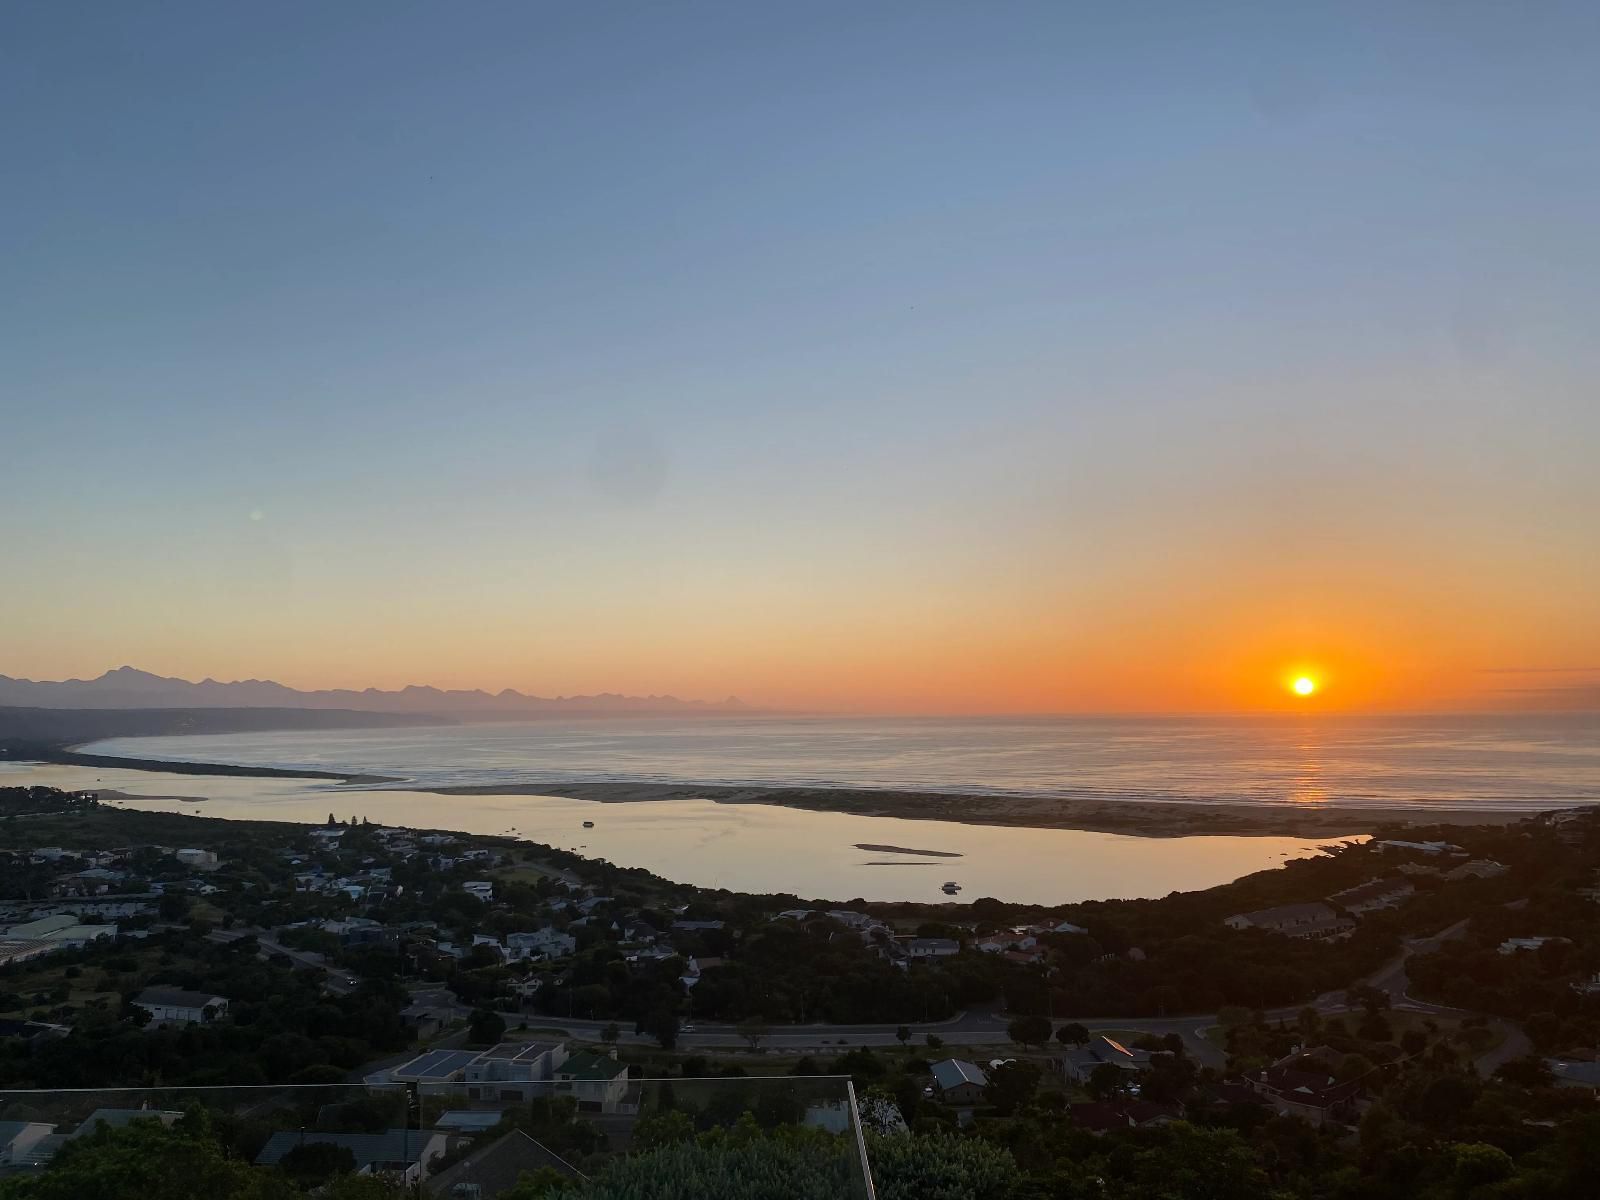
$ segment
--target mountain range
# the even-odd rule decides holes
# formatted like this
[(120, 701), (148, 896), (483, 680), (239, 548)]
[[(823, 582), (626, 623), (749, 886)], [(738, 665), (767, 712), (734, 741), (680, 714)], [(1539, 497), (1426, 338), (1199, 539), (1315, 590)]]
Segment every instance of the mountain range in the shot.
[(494, 693), (481, 690), (446, 690), (413, 684), (397, 691), (338, 689), (303, 691), (269, 680), (220, 681), (209, 678), (196, 682), (154, 674), (124, 665), (90, 680), (36, 681), (0, 675), (0, 706), (55, 708), (262, 708), (333, 709), (463, 716), (494, 716), (629, 713), (689, 714), (750, 711), (734, 697), (715, 703), (682, 700), (671, 696), (634, 697), (610, 693), (549, 698), (532, 696), (510, 689)]

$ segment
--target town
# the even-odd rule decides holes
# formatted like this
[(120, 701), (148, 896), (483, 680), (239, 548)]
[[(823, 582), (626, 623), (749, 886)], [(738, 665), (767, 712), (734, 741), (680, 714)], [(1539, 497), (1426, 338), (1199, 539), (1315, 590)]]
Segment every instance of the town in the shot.
[[(0, 1197), (45, 1197), (119, 1138), (184, 1140), (293, 1194), (380, 1185), (442, 1196), (600, 1195), (645, 1155), (687, 1154), (743, 1118), (837, 1142), (851, 1104), (871, 1145), (878, 1195), (897, 1195), (895, 1162), (994, 1174), (999, 1196), (1032, 1180), (1038, 1195), (1086, 1195), (1091, 1178), (1131, 1197), (1158, 1166), (1205, 1155), (1216, 1162), (1206, 1195), (1386, 1196), (1438, 1180), (1525, 1181), (1523, 1195), (1569, 1196), (1600, 1126), (1600, 820), (1580, 813), (1354, 842), (1206, 892), (1045, 908), (998, 903), (886, 904), (708, 891), (512, 838), (398, 828), (347, 815), (313, 827), (141, 811), (34, 787), (0, 792)], [(1407, 1178), (1327, 1190), (1331, 1168), (1404, 1143)]]

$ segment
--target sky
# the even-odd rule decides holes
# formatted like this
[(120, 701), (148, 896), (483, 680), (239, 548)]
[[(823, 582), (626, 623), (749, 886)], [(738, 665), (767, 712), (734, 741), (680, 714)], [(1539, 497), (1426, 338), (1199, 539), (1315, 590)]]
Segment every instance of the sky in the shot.
[[(16, 3), (0, 12), (0, 673), (38, 678), (94, 675), (121, 663), (188, 678), (270, 677), (301, 687), (431, 684), (560, 694), (613, 690), (852, 711), (1000, 712), (1490, 708), (1600, 699), (1600, 222), (1600, 5), (1552, 4), (601, 3)], [(1304, 673), (1319, 689), (1302, 700), (1285, 684)]]

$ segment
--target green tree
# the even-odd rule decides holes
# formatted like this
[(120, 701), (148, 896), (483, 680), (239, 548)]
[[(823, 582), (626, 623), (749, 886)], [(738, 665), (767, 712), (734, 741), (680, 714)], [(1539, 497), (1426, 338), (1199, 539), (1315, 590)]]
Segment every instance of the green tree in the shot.
[(0, 1200), (206, 1200), (286, 1200), (299, 1195), (282, 1175), (256, 1169), (244, 1162), (226, 1157), (202, 1114), (195, 1113), (168, 1128), (153, 1120), (136, 1120), (121, 1128), (100, 1127), (92, 1134), (69, 1141), (41, 1174), (0, 1183)]
[(905, 1025), (901, 1025), (897, 1027), (895, 1036), (902, 1046), (906, 1046), (911, 1036), (911, 1032), (909, 1027)]
[(981, 1140), (946, 1136), (869, 1136), (869, 1153), (878, 1200), (971, 1200), (1012, 1195), (1021, 1180), (1016, 1162), (1006, 1149)]
[(740, 1022), (737, 1028), (738, 1033), (748, 1044), (752, 1052), (758, 1050), (762, 1041), (771, 1034), (771, 1028), (759, 1017), (750, 1017)]
[(1022, 1044), (1043, 1046), (1051, 1037), (1051, 1022), (1043, 1016), (1021, 1016), (1013, 1019), (1007, 1024), (1007, 1032), (1012, 1041)]
[(1061, 1026), (1056, 1032), (1056, 1038), (1063, 1045), (1071, 1044), (1082, 1047), (1090, 1041), (1091, 1035), (1085, 1026), (1076, 1022), (1070, 1022)]

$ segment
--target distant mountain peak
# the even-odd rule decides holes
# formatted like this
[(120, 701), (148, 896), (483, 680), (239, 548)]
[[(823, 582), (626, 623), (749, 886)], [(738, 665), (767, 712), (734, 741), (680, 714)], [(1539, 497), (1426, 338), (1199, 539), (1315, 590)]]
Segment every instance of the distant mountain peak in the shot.
[(612, 692), (551, 698), (529, 695), (507, 688), (493, 694), (483, 690), (443, 690), (429, 685), (409, 684), (397, 691), (337, 689), (302, 691), (271, 680), (252, 679), (223, 682), (208, 676), (199, 683), (157, 675), (126, 664), (89, 680), (35, 681), (0, 675), (0, 706), (59, 708), (223, 708), (268, 707), (316, 709), (353, 709), (382, 712), (505, 715), (540, 713), (711, 712), (748, 709), (734, 696), (722, 702), (685, 701), (669, 695), (632, 697)]

